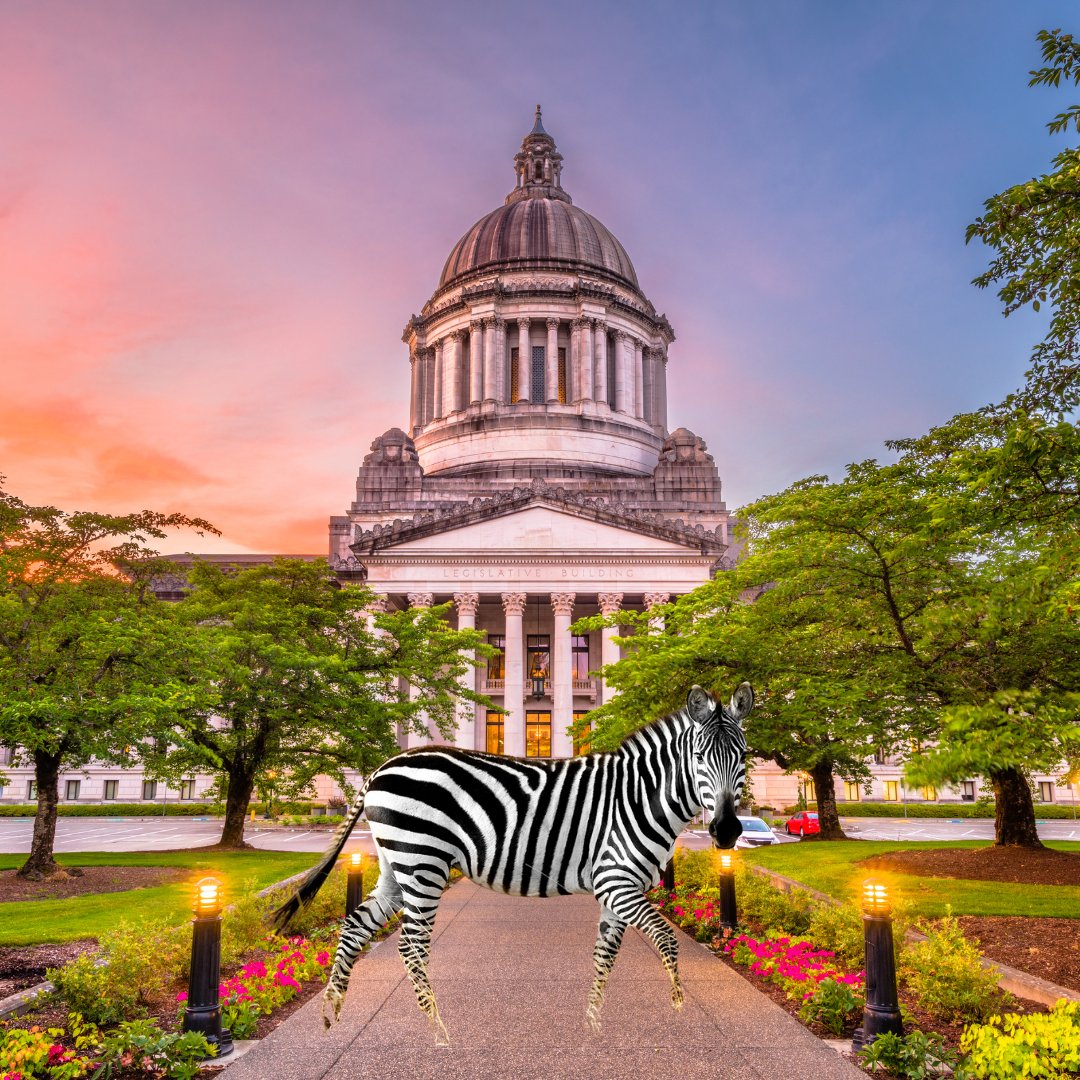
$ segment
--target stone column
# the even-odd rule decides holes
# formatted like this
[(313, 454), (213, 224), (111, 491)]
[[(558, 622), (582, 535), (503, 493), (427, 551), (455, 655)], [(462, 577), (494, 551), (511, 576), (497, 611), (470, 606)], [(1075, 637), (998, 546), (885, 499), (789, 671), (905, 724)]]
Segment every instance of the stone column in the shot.
[(592, 320), (592, 330), (594, 342), (594, 371), (595, 385), (594, 396), (595, 400), (608, 404), (607, 329), (604, 320)]
[(421, 372), (421, 364), (416, 350), (412, 349), (409, 354), (410, 368), (410, 434), (415, 436), (417, 427), (420, 425), (422, 377)]
[(494, 321), (495, 355), (495, 397), (498, 402), (505, 403), (509, 400), (507, 365), (507, 337), (505, 320), (497, 316)]
[[(406, 736), (407, 749), (432, 743), (445, 743), (445, 740), (432, 720), (422, 713), (421, 718), (426, 722), (428, 732), (427, 737), (418, 734), (414, 731), (409, 731)], [(432, 606), (434, 595), (430, 592), (409, 592), (407, 596), (410, 608), (427, 608)], [(419, 689), (410, 683), (409, 688), (409, 699), (415, 701), (419, 696)]]
[[(616, 662), (619, 658), (620, 652), (616, 639), (619, 635), (619, 627), (607, 627), (602, 631), (601, 652), (601, 665), (605, 667)], [(598, 604), (603, 615), (611, 615), (617, 612), (620, 608), (623, 597), (621, 593), (598, 593)], [(606, 681), (601, 679), (600, 692), (601, 703), (605, 703), (610, 700), (613, 694)]]
[(559, 399), (558, 386), (558, 375), (559, 371), (558, 358), (558, 334), (559, 320), (555, 318), (548, 318), (546, 322), (547, 328), (547, 344), (545, 357), (546, 377), (546, 403), (558, 403)]
[(444, 359), (443, 408), (445, 417), (461, 408), (460, 390), (463, 372), (463, 330), (454, 330), (448, 337), (448, 354)]
[(585, 318), (575, 320), (573, 325), (577, 335), (577, 354), (576, 359), (577, 379), (576, 400), (591, 400), (594, 394), (593, 357), (593, 344), (591, 323)]
[(434, 419), (440, 419), (445, 415), (443, 401), (443, 397), (445, 378), (445, 342), (441, 339), (435, 343), (434, 385)]
[(643, 357), (643, 344), (640, 340), (632, 339), (633, 359), (632, 369), (633, 379), (633, 410), (635, 418), (644, 419), (644, 380)]
[(483, 346), (483, 366), (484, 400), (498, 400), (497, 393), (498, 387), (495, 340), (496, 328), (494, 319), (488, 318), (483, 320), (484, 341)]
[(478, 403), (484, 399), (484, 377), (485, 373), (484, 356), (483, 323), (479, 319), (470, 323), (470, 382), (469, 403)]
[(655, 368), (654, 349), (649, 346), (644, 346), (643, 354), (642, 377), (643, 381), (643, 419), (650, 424), (655, 424), (656, 410), (654, 396), (654, 388), (655, 384), (654, 373)]
[(632, 411), (633, 396), (630, 381), (630, 337), (623, 331), (617, 331), (615, 337), (615, 411), (625, 413)]
[(517, 591), (501, 595), (505, 618), (504, 678), (504, 708), (508, 711), (504, 717), (504, 752), (510, 755), (523, 757), (525, 753), (524, 678), (523, 615), (528, 595)]
[(530, 391), (531, 375), (531, 350), (529, 342), (530, 336), (530, 320), (526, 318), (517, 319), (519, 332), (518, 343), (518, 401), (527, 402), (532, 400)]
[[(458, 720), (455, 738), (455, 745), (472, 750), (481, 748), (476, 723), (478, 707), (472, 702), (460, 701), (458, 711)], [(474, 630), (480, 595), (474, 592), (453, 594), (457, 613), (459, 630)], [(471, 666), (461, 679), (464, 689), (475, 691), (476, 685), (477, 668)], [(476, 654), (470, 651), (469, 658), (474, 659)]]
[[(666, 592), (650, 592), (644, 594), (644, 602), (647, 611), (651, 611), (655, 607), (664, 605), (668, 603), (670, 598), (670, 594)], [(650, 625), (656, 630), (663, 630), (665, 623), (663, 617), (658, 617), (650, 620)]]
[(572, 639), (569, 631), (575, 593), (552, 593), (550, 598), (554, 614), (554, 626), (552, 640), (552, 756), (558, 758), (573, 756), (573, 741), (568, 729), (573, 720)]
[(434, 390), (435, 380), (434, 376), (435, 360), (434, 348), (426, 347), (421, 351), (424, 375), (423, 386), (423, 416), (422, 423), (426, 425), (434, 418)]
[(658, 409), (657, 422), (666, 434), (668, 419), (667, 412), (667, 391), (666, 374), (667, 358), (665, 350), (660, 350), (656, 367), (656, 384)]

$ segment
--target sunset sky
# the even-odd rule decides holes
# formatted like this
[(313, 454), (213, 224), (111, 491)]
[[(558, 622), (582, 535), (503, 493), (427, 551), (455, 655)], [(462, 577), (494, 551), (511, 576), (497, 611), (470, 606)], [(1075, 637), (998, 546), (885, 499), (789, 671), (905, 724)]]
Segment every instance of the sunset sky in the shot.
[(630, 253), (644, 290), (677, 330), (669, 366), (669, 423), (701, 434), (716, 458), (732, 508), (810, 474), (883, 453), (882, 444), (1001, 397), (1020, 383), (1040, 317), (1001, 318), (997, 298), (970, 286), (987, 253), (964, 244), (964, 229), (990, 194), (1045, 170), (1064, 138), (1047, 136), (1045, 122), (1080, 93), (1026, 88), (1040, 27), (1080, 31), (1078, 10), (1069, 4), (986, 0), (874, 3), (821, 0), (661, 4), (628, 2), (462, 3), (199, 0), (0, 0), (0, 475), (21, 499), (73, 509), (181, 511), (215, 521), (223, 538), (168, 546), (213, 551), (324, 552), (327, 518), (349, 506), (357, 468), (376, 434), (408, 422), (408, 359), (400, 330), (431, 294), (452, 244), (513, 187), (512, 160), (538, 100), (565, 161), (562, 181), (576, 203), (608, 225)]

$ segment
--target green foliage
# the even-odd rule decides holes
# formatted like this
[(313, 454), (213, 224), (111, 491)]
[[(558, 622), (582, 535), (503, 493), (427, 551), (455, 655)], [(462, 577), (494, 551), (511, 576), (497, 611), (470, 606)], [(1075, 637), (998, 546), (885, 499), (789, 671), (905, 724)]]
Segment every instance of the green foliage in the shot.
[[(841, 802), (837, 804), (839, 814), (843, 817), (862, 818), (878, 817), (885, 818), (955, 819), (994, 819), (996, 811), (994, 801), (990, 798), (972, 802), (959, 803), (885, 802)], [(1034, 808), (1039, 819), (1070, 819), (1078, 816), (1071, 806), (1040, 803)]]
[(719, 866), (716, 854), (713, 850), (693, 850), (677, 846), (674, 854), (675, 878), (678, 884), (691, 891), (698, 891), (707, 887), (716, 887), (719, 882)]
[(65, 1034), (62, 1028), (43, 1029), (36, 1027), (31, 1029), (12, 1027), (3, 1030), (0, 1039), (0, 1077), (22, 1078), (22, 1080), (36, 1080), (47, 1077), (51, 1080), (74, 1080), (87, 1074), (92, 1063), (86, 1057), (58, 1053), (59, 1041)]
[[(819, 903), (812, 912), (805, 933), (818, 947), (833, 951), (838, 964), (857, 971), (864, 965), (865, 935), (862, 912), (852, 903), (835, 904)], [(902, 934), (894, 934), (894, 941), (902, 941)]]
[(800, 1005), (799, 1016), (805, 1023), (818, 1022), (834, 1035), (840, 1036), (854, 1019), (862, 1012), (865, 997), (849, 984), (841, 982), (833, 978), (824, 978)]
[[(213, 816), (221, 813), (221, 804), (177, 802), (164, 803), (116, 803), (84, 804), (62, 803), (57, 808), (57, 817), (152, 817), (171, 816), (188, 817)], [(36, 804), (0, 804), (0, 817), (13, 817), (17, 818), (34, 817), (37, 808)]]
[[(325, 927), (337, 925), (344, 916), (346, 897), (346, 872), (343, 864), (338, 866), (331, 874), (309, 906), (296, 917), (290, 925), (290, 932), (316, 938)], [(375, 858), (366, 858), (364, 862), (363, 881), (363, 896), (368, 897), (376, 886), (379, 876), (379, 864)], [(282, 897), (276, 897), (270, 907), (276, 906), (282, 902)]]
[(204, 1062), (216, 1054), (216, 1049), (198, 1032), (165, 1032), (154, 1020), (140, 1019), (121, 1023), (118, 1028), (103, 1037), (100, 1049), (102, 1070), (95, 1075), (103, 1080), (109, 1080), (117, 1072), (161, 1072), (170, 1080), (194, 1080)]
[(1011, 1080), (1019, 1076), (1057, 1078), (1080, 1073), (1080, 1003), (1060, 1001), (1047, 1013), (1027, 1015), (1008, 1014), (992, 1017), (986, 1024), (970, 1024), (960, 1038), (960, 1049), (967, 1056), (956, 1071), (957, 1080)]
[(798, 889), (786, 893), (778, 889), (761, 876), (741, 866), (736, 873), (736, 894), (739, 916), (744, 921), (776, 930), (782, 929), (793, 936), (806, 933), (817, 903), (808, 892)]
[(926, 940), (909, 945), (902, 955), (900, 973), (908, 989), (931, 1015), (947, 1021), (983, 1020), (1006, 1007), (1011, 998), (998, 988), (997, 973), (981, 964), (981, 953), (963, 934), (955, 918), (948, 916), (935, 925), (925, 927)]
[(923, 1080), (927, 1077), (945, 1075), (945, 1068), (956, 1068), (956, 1056), (944, 1044), (942, 1036), (936, 1033), (926, 1033), (916, 1030), (900, 1036), (890, 1032), (881, 1033), (868, 1045), (861, 1048), (859, 1056), (860, 1063), (872, 1072), (884, 1070), (890, 1075), (909, 1080)]

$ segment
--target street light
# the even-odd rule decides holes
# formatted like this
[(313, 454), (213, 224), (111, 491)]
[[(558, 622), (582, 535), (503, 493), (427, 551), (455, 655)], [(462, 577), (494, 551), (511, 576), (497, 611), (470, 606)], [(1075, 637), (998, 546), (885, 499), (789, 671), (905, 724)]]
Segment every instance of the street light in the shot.
[(892, 924), (892, 908), (887, 885), (869, 878), (863, 885), (862, 898), (865, 950), (865, 1002), (862, 1026), (856, 1029), (852, 1043), (854, 1051), (873, 1042), (884, 1031), (903, 1036), (903, 1026), (898, 999)]
[(353, 852), (349, 858), (346, 869), (346, 898), (345, 917), (348, 918), (361, 904), (363, 900), (363, 852)]
[(738, 923), (738, 917), (735, 884), (734, 861), (733, 853), (729, 851), (722, 851), (719, 856), (720, 864), (719, 884), (720, 898), (720, 923), (722, 928), (729, 930), (736, 930)]
[(216, 1046), (218, 1059), (231, 1052), (234, 1046), (229, 1031), (222, 1027), (222, 1012), (219, 993), (222, 910), (220, 882), (210, 876), (199, 881), (195, 887), (193, 929), (188, 997), (182, 1021), (182, 1030), (201, 1033), (211, 1045)]

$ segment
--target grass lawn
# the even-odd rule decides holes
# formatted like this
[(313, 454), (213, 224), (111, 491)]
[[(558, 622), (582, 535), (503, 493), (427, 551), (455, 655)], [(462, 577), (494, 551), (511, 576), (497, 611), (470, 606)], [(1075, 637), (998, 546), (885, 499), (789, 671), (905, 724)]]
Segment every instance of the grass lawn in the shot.
[[(857, 865), (861, 860), (899, 850), (938, 848), (976, 848), (990, 845), (977, 841), (939, 842), (845, 841), (811, 843), (786, 844), (747, 850), (739, 854), (746, 860), (775, 871), (838, 899), (857, 900), (863, 880), (869, 876), (885, 881), (896, 896), (908, 901), (917, 915), (942, 916), (950, 906), (955, 915), (1011, 915), (1080, 918), (1080, 887), (1018, 884), (882, 873)], [(1051, 841), (1046, 846), (1065, 851), (1080, 851), (1080, 842)]]
[[(142, 853), (122, 852), (65, 853), (57, 856), (57, 861), (66, 866), (177, 866), (191, 870), (184, 879), (170, 885), (55, 900), (23, 901), (0, 904), (0, 945), (27, 945), (95, 937), (122, 918), (132, 922), (149, 917), (164, 917), (178, 922), (191, 917), (192, 885), (211, 872), (223, 882), (225, 903), (240, 890), (250, 888), (257, 890), (310, 867), (319, 859), (318, 853), (253, 851), (228, 853), (191, 850)], [(26, 854), (0, 854), (0, 870), (15, 868), (25, 862)]]

